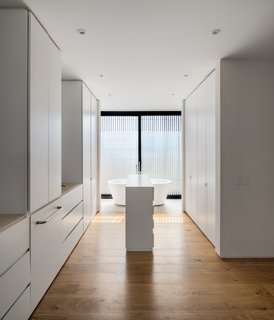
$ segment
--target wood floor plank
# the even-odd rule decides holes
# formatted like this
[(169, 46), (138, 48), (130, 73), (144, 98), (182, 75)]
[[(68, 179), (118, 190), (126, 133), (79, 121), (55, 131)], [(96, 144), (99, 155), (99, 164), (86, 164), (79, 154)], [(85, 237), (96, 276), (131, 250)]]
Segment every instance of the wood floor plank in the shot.
[(155, 247), (152, 253), (148, 252), (125, 253), (125, 228), (124, 223), (97, 223), (91, 225), (68, 260), (33, 314), (31, 319), (50, 320), (134, 320), (172, 320), (186, 319), (193, 320), (266, 320), (274, 319), (274, 259), (231, 259), (223, 260), (217, 257), (213, 247), (187, 215), (183, 215), (184, 223), (156, 224), (154, 229), (155, 241)]

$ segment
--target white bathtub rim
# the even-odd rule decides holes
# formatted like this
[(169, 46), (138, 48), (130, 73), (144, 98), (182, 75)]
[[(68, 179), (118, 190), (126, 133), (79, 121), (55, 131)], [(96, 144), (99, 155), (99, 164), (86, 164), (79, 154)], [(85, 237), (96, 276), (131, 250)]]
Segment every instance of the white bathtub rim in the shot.
[(169, 179), (160, 178), (162, 179), (159, 178), (159, 179), (156, 178), (154, 179), (155, 178), (151, 179), (150, 180), (153, 185), (158, 185), (171, 184), (172, 181)]
[(127, 183), (127, 179), (110, 179), (109, 181), (108, 179), (108, 184), (115, 185), (126, 185)]
[[(154, 178), (149, 180), (151, 181), (151, 182), (154, 187), (154, 197), (153, 206), (158, 206), (163, 205), (166, 199), (167, 195), (168, 186), (171, 182), (171, 180), (162, 178)], [(121, 206), (125, 206), (125, 190), (127, 183), (127, 179), (109, 179), (108, 182), (110, 188), (111, 194), (115, 204)]]

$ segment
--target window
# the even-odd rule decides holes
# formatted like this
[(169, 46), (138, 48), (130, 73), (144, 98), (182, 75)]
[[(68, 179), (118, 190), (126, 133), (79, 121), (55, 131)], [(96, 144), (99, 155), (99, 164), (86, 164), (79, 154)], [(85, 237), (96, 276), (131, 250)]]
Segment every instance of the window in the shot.
[(136, 167), (139, 161), (141, 163), (142, 173), (148, 174), (152, 178), (166, 178), (172, 181), (169, 191), (169, 197), (179, 198), (181, 194), (181, 112), (101, 112), (101, 190), (102, 196), (109, 196), (110, 194), (107, 181), (116, 178), (120, 179), (127, 178), (128, 174), (132, 174), (136, 173)]

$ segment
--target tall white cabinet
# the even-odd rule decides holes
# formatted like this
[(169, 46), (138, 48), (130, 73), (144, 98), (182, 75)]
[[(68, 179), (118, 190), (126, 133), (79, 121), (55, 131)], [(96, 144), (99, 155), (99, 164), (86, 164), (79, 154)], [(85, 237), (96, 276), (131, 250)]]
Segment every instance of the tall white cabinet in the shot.
[[(36, 304), (31, 308), (31, 291), (34, 292), (38, 282), (34, 275), (37, 261), (41, 261), (41, 255), (49, 261), (53, 258), (52, 251), (47, 255), (43, 247), (48, 249), (49, 240), (54, 238), (52, 232), (46, 232), (44, 239), (40, 242), (43, 231), (35, 235), (30, 227), (30, 221), (34, 220), (38, 211), (42, 210), (61, 196), (61, 63), (59, 50), (46, 31), (32, 14), (26, 9), (0, 9), (0, 27), (3, 31), (0, 35), (1, 50), (0, 69), (0, 178), (0, 222), (11, 217), (18, 217), (23, 221), (14, 221), (14, 225), (10, 224), (7, 229), (1, 230), (0, 243), (3, 253), (0, 260), (1, 277), (0, 290), (5, 299), (1, 300), (0, 319), (19, 319), (26, 320)], [(59, 234), (61, 229), (50, 217), (48, 211), (43, 225), (48, 227), (50, 219), (52, 228)], [(49, 271), (45, 266), (41, 270), (41, 278), (46, 279)], [(66, 222), (68, 226), (63, 228), (72, 228), (71, 215)], [(82, 198), (80, 189), (80, 195), (75, 204), (80, 203)], [(76, 219), (81, 220), (81, 209)], [(65, 244), (72, 240), (69, 236)], [(35, 244), (40, 248), (35, 251)]]
[(43, 28), (32, 14), (23, 9), (2, 9), (0, 13), (0, 29), (8, 31), (1, 34), (1, 58), (0, 65), (1, 75), (6, 75), (0, 78), (1, 112), (0, 122), (1, 132), (1, 154), (0, 213), (23, 213), (35, 211), (61, 195), (61, 97), (60, 93), (61, 79), (61, 73), (60, 52)]
[(86, 229), (97, 210), (97, 115), (97, 100), (82, 81), (62, 81), (62, 146), (62, 174), (63, 182), (68, 183), (83, 183), (84, 217), (84, 228)]
[(98, 146), (99, 136), (99, 128), (98, 123), (100, 119), (99, 118), (99, 105), (98, 101), (92, 93), (91, 96), (91, 159), (90, 163), (91, 171), (91, 211), (93, 216), (95, 215), (98, 210), (98, 197), (100, 197), (100, 193), (98, 185), (99, 177), (99, 171), (98, 158), (99, 150)]
[(51, 40), (45, 31), (36, 19), (30, 14), (30, 28), (29, 32), (30, 40), (29, 46), (30, 72), (30, 96), (29, 110), (30, 164), (29, 168), (30, 172), (30, 212), (34, 211), (61, 195), (61, 59), (59, 50)]
[(27, 62), (28, 58), (28, 15), (27, 11), (20, 9), (9, 10), (7, 9), (0, 9), (0, 26), (1, 30), (9, 30), (9, 32), (1, 32), (0, 37), (1, 48), (0, 71), (0, 110), (1, 114), (0, 119), (0, 147), (1, 151), (0, 158), (0, 213), (26, 213), (28, 209), (28, 151), (27, 147), (28, 143), (28, 66)]
[(212, 243), (215, 244), (215, 176), (216, 172), (215, 165), (216, 152), (215, 141), (215, 111), (216, 107), (215, 98), (215, 72), (212, 72), (201, 84), (185, 101), (184, 105), (185, 111), (185, 190), (185, 210)]

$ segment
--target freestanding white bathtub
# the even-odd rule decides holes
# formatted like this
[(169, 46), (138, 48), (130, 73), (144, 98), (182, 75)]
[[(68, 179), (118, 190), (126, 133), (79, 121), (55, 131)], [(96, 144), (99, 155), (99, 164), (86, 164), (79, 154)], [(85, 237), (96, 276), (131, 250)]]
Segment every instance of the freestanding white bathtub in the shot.
[(165, 179), (151, 179), (151, 183), (153, 184), (154, 188), (154, 199), (153, 204), (154, 206), (163, 205), (167, 197), (168, 193), (169, 184), (171, 183), (171, 180)]
[[(113, 179), (108, 181), (109, 187), (115, 204), (125, 206), (125, 188), (127, 183), (127, 179)], [(154, 188), (154, 199), (153, 204), (154, 206), (163, 205), (167, 196), (169, 184), (171, 183), (171, 180), (165, 179), (151, 179), (151, 183), (153, 184)]]

